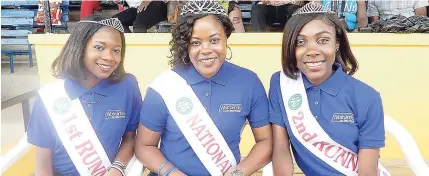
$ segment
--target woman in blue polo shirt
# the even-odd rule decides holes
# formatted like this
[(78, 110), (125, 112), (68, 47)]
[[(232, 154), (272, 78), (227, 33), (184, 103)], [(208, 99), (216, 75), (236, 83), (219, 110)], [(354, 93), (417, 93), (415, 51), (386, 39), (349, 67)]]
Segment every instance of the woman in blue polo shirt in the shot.
[(334, 13), (315, 3), (308, 3), (303, 8), (299, 9), (287, 23), (283, 34), (282, 61), (282, 72), (274, 73), (271, 79), (269, 94), (269, 106), (270, 120), (273, 124), (273, 169), (276, 175), (292, 175), (293, 165), (290, 149), (291, 146), (296, 163), (306, 175), (358, 175), (377, 175), (379, 168), (381, 175), (388, 174), (382, 166), (378, 166), (379, 151), (385, 144), (385, 135), (383, 119), (384, 115), (380, 94), (370, 86), (350, 76), (357, 72), (358, 64), (350, 48), (346, 33), (341, 23)]
[[(45, 94), (46, 88), (41, 89), (40, 94), (36, 100), (28, 127), (28, 142), (36, 146), (36, 165), (35, 176), (58, 175), (101, 175), (118, 176), (123, 175), (125, 166), (134, 154), (135, 134), (138, 123), (142, 100), (136, 79), (133, 75), (126, 73), (124, 69), (125, 39), (119, 20), (112, 18), (107, 19), (100, 16), (92, 15), (79, 22), (63, 48), (59, 56), (52, 64), (53, 73), (58, 79), (59, 88)], [(80, 107), (72, 110), (70, 118), (60, 120), (63, 124), (57, 126), (58, 116), (50, 112), (68, 113), (70, 107)], [(68, 98), (58, 99), (53, 106), (47, 102), (50, 96), (54, 97), (60, 95), (61, 89)], [(90, 135), (91, 129), (95, 134), (91, 140), (86, 140)], [(77, 119), (88, 123), (87, 124), (75, 123)], [(70, 101), (78, 102), (78, 106), (70, 105)], [(85, 131), (82, 125), (89, 125)], [(67, 147), (74, 148), (74, 152)], [(106, 160), (102, 161), (103, 155)], [(72, 140), (67, 141), (67, 137)]]
[[(180, 18), (172, 33), (172, 59), (170, 63), (173, 69), (168, 71), (155, 80), (148, 89), (143, 102), (138, 133), (136, 144), (136, 157), (151, 171), (151, 175), (190, 175), (194, 176), (215, 175), (250, 175), (260, 169), (271, 159), (271, 129), (268, 119), (268, 101), (262, 84), (256, 74), (251, 71), (228, 62), (227, 53), (227, 39), (233, 30), (232, 25), (224, 9), (215, 1), (189, 1), (181, 10)], [(245, 125), (247, 119), (252, 128), (256, 143), (251, 151), (244, 160), (240, 162), (241, 158), (239, 146), (242, 127)], [(164, 86), (156, 86), (164, 76), (168, 74), (173, 77), (162, 82)], [(171, 101), (167, 94), (178, 99)], [(195, 112), (194, 116), (187, 116)], [(186, 96), (180, 98), (185, 92)], [(189, 92), (193, 96), (187, 96)], [(202, 121), (204, 115), (206, 121)], [(160, 148), (157, 148), (160, 140)]]

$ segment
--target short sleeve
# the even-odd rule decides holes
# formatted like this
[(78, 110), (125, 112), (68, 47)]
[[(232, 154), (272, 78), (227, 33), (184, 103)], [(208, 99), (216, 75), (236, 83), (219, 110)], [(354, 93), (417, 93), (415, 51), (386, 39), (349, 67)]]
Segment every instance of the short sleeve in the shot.
[(366, 119), (361, 124), (357, 124), (359, 125), (359, 130), (358, 147), (361, 148), (381, 148), (385, 146), (385, 136), (384, 119), (384, 115), (381, 98), (379, 94), (377, 94), (377, 95), (373, 100), (369, 106), (366, 115)]
[(142, 99), (140, 90), (138, 84), (137, 80), (133, 76), (132, 83), (133, 88), (132, 99), (132, 110), (129, 122), (128, 123), (126, 128), (126, 132), (134, 131), (137, 129), (139, 121), (141, 106), (142, 108)]
[(282, 104), (281, 97), (282, 99), (280, 88), (280, 84), (279, 73), (274, 73), (271, 78), (270, 82), (269, 97), (269, 121), (272, 123), (282, 127), (286, 129), (286, 126), (282, 116), (281, 110), (282, 106), (280, 105)]
[(143, 101), (141, 110), (140, 115), (140, 123), (147, 128), (153, 131), (160, 132), (164, 130), (166, 125), (168, 115), (168, 111), (164, 101), (159, 93), (154, 90), (155, 89), (149, 88), (148, 87), (146, 94), (146, 95)]
[(368, 2), (367, 9), (368, 7), (367, 12), (367, 16), (370, 17), (375, 16), (379, 16), (379, 12), (377, 8), (374, 0), (369, 0)]
[(255, 75), (255, 82), (253, 87), (253, 91), (252, 95), (251, 102), (250, 112), (247, 118), (248, 118), (249, 123), (252, 128), (258, 128), (269, 124), (268, 115), (268, 102), (267, 95), (262, 83), (259, 78)]
[(423, 7), (429, 6), (429, 2), (426, 0), (416, 0), (414, 5), (414, 9), (415, 9)]
[(55, 145), (55, 140), (56, 136), (54, 134), (56, 133), (52, 123), (44, 105), (40, 96), (37, 96), (33, 109), (28, 125), (27, 130), (27, 139), (28, 143), (35, 145), (42, 148), (48, 148), (53, 149)]

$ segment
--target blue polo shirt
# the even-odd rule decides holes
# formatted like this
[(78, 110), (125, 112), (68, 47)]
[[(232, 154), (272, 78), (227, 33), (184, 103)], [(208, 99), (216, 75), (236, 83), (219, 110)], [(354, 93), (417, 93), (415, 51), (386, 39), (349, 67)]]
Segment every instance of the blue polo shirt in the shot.
[[(318, 86), (312, 85), (303, 73), (303, 79), (311, 112), (315, 117), (320, 125), (332, 139), (356, 153), (361, 148), (382, 148), (385, 144), (384, 116), (381, 98), (378, 92), (364, 83), (344, 73), (339, 65), (335, 63), (334, 67), (336, 70), (330, 78)], [(273, 74), (270, 84), (269, 97), (269, 106), (270, 122), (286, 128), (290, 141), (296, 162), (303, 172), (307, 175), (322, 175), (326, 176), (343, 175), (314, 155), (301, 144), (292, 133), (285, 109), (280, 88), (280, 71)], [(347, 115), (350, 120), (344, 122), (338, 119), (338, 115)]]
[[(209, 79), (202, 77), (195, 69), (192, 65), (184, 68), (174, 68), (173, 70), (185, 79), (197, 96), (213, 121), (225, 139), (234, 155), (238, 164), (241, 158), (239, 147), (241, 130), (247, 118), (252, 128), (258, 128), (269, 124), (268, 113), (268, 102), (265, 90), (261, 82), (255, 73), (225, 61), (216, 75)], [(170, 114), (162, 98), (159, 93), (152, 89), (148, 88), (142, 107), (140, 121), (141, 124), (152, 131), (162, 132), (160, 149), (166, 158), (187, 175), (198, 176), (210, 175), (197, 156), (189, 144)], [(241, 107), (233, 112), (223, 110), (225, 106)]]
[[(139, 122), (139, 113), (141, 108), (142, 100), (136, 79), (133, 75), (128, 74), (124, 79), (117, 83), (110, 83), (107, 79), (103, 80), (90, 90), (86, 88), (76, 81), (72, 80), (65, 80), (65, 89), (71, 99), (79, 98), (84, 109), (90, 121), (92, 126), (107, 154), (110, 160), (113, 161), (118, 151), (121, 139), (125, 132), (135, 131)], [(79, 175), (79, 174), (67, 153), (59, 138), (42, 101), (39, 95), (36, 100), (28, 126), (27, 134), (28, 136), (28, 142), (42, 148), (48, 148), (52, 150), (53, 156), (52, 161), (54, 170), (59, 173), (66, 175)], [(114, 118), (110, 112), (122, 112), (126, 115), (115, 116)]]

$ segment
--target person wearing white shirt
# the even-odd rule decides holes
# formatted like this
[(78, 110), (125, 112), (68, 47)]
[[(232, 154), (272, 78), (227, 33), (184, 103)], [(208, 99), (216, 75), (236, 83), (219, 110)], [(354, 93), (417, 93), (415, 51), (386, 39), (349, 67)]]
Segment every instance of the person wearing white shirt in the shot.
[(416, 15), (422, 16), (426, 16), (427, 15), (426, 6), (429, 6), (429, 4), (427, 0), (413, 0), (401, 1), (397, 0), (393, 1), (377, 0), (369, 0), (368, 2), (367, 15), (371, 20), (372, 21), (382, 20), (383, 21), (390, 19), (395, 16), (398, 15), (409, 17)]

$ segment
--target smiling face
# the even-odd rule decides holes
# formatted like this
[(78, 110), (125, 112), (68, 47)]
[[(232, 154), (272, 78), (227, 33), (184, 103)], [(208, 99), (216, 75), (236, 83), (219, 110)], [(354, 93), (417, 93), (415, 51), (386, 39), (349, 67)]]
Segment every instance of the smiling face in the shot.
[(191, 39), (190, 39), (188, 48), (189, 56), (191, 62), (195, 68), (203, 77), (208, 78), (212, 77), (218, 72), (224, 61), (226, 57), (227, 45), (227, 38), (224, 30), (222, 24), (218, 21), (212, 16), (206, 16), (206, 17), (196, 20), (193, 27)]
[(120, 63), (122, 59), (121, 53), (122, 45), (121, 37), (120, 32), (112, 28), (108, 27), (103, 27), (98, 30), (88, 41), (85, 48), (84, 64), (88, 71), (87, 74), (87, 79), (97, 81), (108, 78), (116, 69)]
[(325, 81), (332, 75), (333, 71), (332, 67), (335, 60), (336, 54), (336, 50), (339, 46), (338, 42), (336, 38), (335, 27), (328, 25), (324, 20), (313, 20), (306, 24), (300, 31), (296, 41), (295, 55), (297, 63), (297, 66), (301, 72), (305, 75), (312, 84), (317, 85), (321, 84)]

